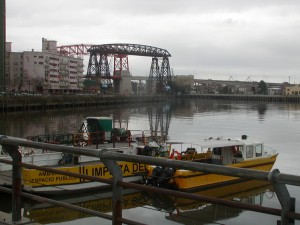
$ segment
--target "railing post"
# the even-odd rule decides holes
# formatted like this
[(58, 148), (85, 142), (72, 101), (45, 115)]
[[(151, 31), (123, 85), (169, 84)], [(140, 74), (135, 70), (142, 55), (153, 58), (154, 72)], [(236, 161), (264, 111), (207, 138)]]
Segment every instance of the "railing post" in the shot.
[(288, 190), (286, 186), (286, 184), (280, 183), (277, 182), (277, 175), (281, 173), (280, 172), (278, 169), (274, 169), (269, 175), (269, 179), (272, 184), (273, 187), (278, 198), (282, 208), (281, 213), (281, 220), (279, 223), (279, 224), (284, 225), (291, 225), (295, 224), (295, 220), (293, 219), (288, 218), (287, 215), (288, 212), (295, 212), (295, 199), (290, 197), (289, 191)]
[(105, 159), (102, 154), (106, 152), (104, 151), (111, 151), (113, 150), (109, 150), (103, 149), (105, 150), (101, 150), (100, 157), (101, 160), (108, 169), (112, 175), (114, 180), (113, 187), (113, 206), (112, 210), (113, 216), (112, 224), (115, 225), (120, 225), (122, 224), (119, 219), (122, 219), (122, 204), (123, 188), (122, 186), (118, 186), (117, 182), (119, 181), (123, 182), (123, 176), (122, 171), (119, 165), (113, 160)]
[(21, 173), (21, 167), (17, 164), (21, 163), (22, 159), (21, 153), (18, 150), (18, 146), (4, 145), (2, 145), (5, 152), (6, 151), (12, 158), (12, 208), (12, 220), (13, 222), (17, 222), (21, 220), (21, 196), (20, 194), (22, 190), (21, 183), (21, 178), (22, 180)]

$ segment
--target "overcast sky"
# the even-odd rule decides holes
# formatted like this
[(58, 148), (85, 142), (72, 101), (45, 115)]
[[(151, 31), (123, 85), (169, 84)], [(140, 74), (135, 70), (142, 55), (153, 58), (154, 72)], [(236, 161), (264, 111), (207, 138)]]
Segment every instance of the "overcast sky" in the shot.
[[(128, 43), (149, 45), (166, 49), (171, 53), (170, 63), (175, 75), (193, 74), (196, 78), (245, 80), (249, 78), (254, 81), (283, 82), (300, 83), (300, 1), (294, 0), (205, 0), (105, 0), (53, 0), (49, 1), (39, 0), (6, 0), (7, 30), (7, 41), (12, 42), (12, 51), (24, 51), (34, 49), (40, 52), (42, 39), (57, 40), (57, 45), (123, 43)], [(130, 71), (134, 75), (148, 75), (150, 70), (151, 58), (129, 56)]]

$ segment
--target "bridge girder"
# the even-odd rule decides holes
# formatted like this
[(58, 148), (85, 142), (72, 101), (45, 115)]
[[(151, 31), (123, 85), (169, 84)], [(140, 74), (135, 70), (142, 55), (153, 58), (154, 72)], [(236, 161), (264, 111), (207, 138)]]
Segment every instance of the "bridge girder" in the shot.
[(89, 44), (74, 44), (76, 45), (71, 45), (59, 46), (57, 47), (57, 51), (62, 55), (87, 55), (89, 54), (88, 49), (93, 45)]
[(118, 43), (116, 44), (110, 44), (96, 45), (92, 45), (87, 51), (91, 53), (92, 52), (96, 52), (99, 54), (116, 54), (133, 55), (139, 56), (160, 57), (171, 57), (171, 55), (167, 50), (151, 46), (136, 44), (122, 44)]

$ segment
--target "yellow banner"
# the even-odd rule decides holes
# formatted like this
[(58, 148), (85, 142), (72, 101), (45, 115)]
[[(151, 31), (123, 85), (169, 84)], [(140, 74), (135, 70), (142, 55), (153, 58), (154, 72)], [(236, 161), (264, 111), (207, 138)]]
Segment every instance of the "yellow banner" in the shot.
[[(74, 177), (43, 171), (28, 169), (23, 168), (23, 175), (24, 185), (31, 186), (46, 186), (66, 184), (71, 184), (84, 182), (88, 182), (89, 180), (82, 179)], [(103, 178), (108, 178), (106, 179), (113, 178), (107, 167), (102, 163), (97, 164), (76, 165), (68, 167), (60, 167), (54, 168), (58, 170), (71, 172), (86, 175)], [(133, 175), (137, 173), (144, 172), (146, 168), (145, 164), (136, 163), (128, 162), (117, 162), (121, 169), (124, 177)]]

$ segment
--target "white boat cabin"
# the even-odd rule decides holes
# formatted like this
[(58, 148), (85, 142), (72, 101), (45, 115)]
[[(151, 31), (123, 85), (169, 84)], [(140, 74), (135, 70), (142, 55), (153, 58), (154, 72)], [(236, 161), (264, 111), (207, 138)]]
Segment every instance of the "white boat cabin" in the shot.
[(236, 140), (238, 139), (220, 139), (222, 138), (215, 139), (209, 138), (211, 139), (206, 140), (207, 142), (205, 146), (209, 152), (210, 150), (212, 154), (211, 157), (211, 163), (216, 164), (224, 165), (238, 163), (243, 161), (255, 159), (265, 157), (270, 154), (264, 150), (263, 142), (255, 141), (248, 140), (246, 135), (242, 135), (242, 139)]

